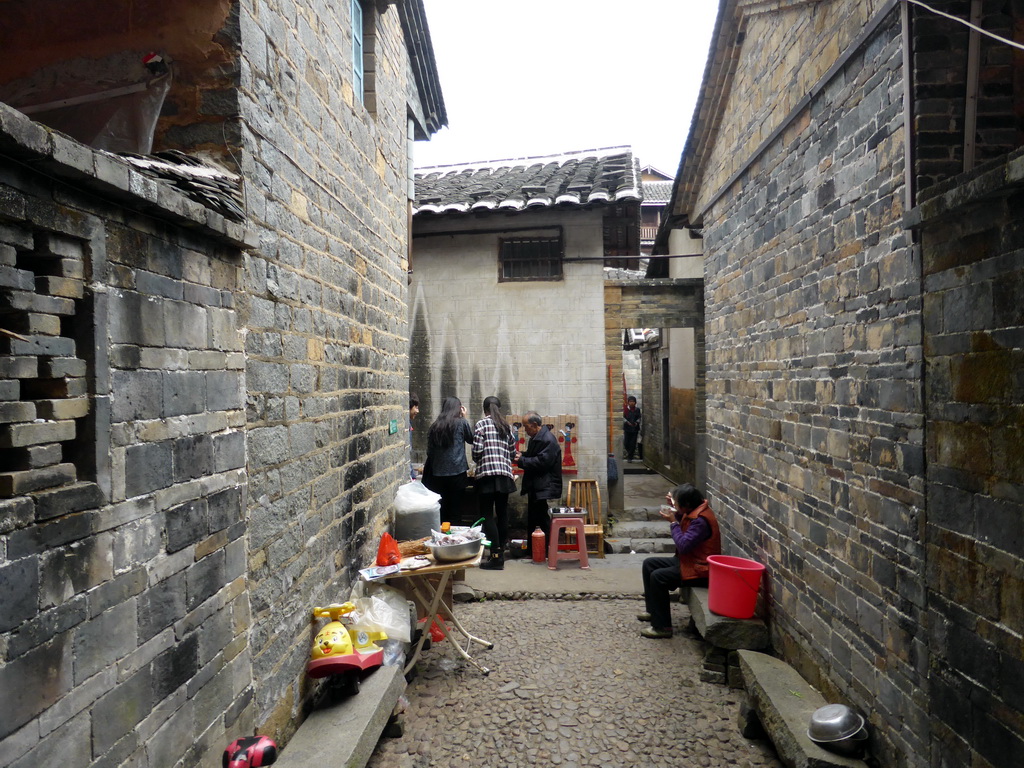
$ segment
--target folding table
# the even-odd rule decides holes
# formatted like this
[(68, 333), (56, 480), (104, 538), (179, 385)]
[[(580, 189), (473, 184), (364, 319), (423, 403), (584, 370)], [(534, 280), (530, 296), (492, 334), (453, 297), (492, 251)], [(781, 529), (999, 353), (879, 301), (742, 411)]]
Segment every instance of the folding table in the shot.
[[(424, 644), (429, 634), (430, 622), (440, 615), (442, 621), (438, 622), (439, 628), (451, 642), (459, 655), (486, 675), (491, 671), (476, 661), (468, 652), (474, 642), (488, 649), (493, 647), (493, 642), (487, 641), (470, 634), (455, 616), (451, 606), (444, 599), (444, 593), (453, 574), (480, 565), (482, 551), (474, 557), (456, 562), (438, 562), (415, 570), (401, 571), (387, 577), (389, 583), (403, 578), (408, 581), (410, 591), (428, 619), (412, 654), (405, 667), (405, 673), (409, 672), (419, 658)], [(446, 626), (447, 620), (465, 639), (467, 645), (463, 648)], [(429, 576), (440, 575), (436, 583)]]

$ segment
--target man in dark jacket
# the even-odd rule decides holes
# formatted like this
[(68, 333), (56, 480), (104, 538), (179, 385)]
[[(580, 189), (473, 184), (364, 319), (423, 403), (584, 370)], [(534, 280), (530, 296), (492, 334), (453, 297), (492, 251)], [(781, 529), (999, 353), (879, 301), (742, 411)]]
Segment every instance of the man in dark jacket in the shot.
[(561, 451), (557, 438), (553, 435), (549, 427), (543, 425), (540, 415), (533, 410), (524, 414), (524, 430), (530, 439), (525, 453), (516, 453), (516, 465), (524, 470), (521, 494), (528, 496), (528, 528), (531, 532), (538, 526), (548, 537), (550, 526), (550, 518), (548, 512), (548, 500), (559, 500), (562, 494)]

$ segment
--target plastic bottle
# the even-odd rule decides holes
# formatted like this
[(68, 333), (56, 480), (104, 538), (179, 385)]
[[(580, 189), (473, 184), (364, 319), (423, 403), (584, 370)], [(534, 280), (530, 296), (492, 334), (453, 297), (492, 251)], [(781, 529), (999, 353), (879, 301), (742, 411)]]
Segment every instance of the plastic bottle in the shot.
[(532, 562), (539, 563), (546, 561), (546, 538), (544, 533), (538, 526), (531, 535), (532, 557)]

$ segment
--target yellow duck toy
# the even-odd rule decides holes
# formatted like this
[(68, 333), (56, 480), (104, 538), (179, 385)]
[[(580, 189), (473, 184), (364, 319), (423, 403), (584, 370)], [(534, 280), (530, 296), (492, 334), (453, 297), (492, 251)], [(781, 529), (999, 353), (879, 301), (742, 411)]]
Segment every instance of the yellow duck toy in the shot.
[(343, 604), (332, 604), (325, 608), (316, 606), (313, 610), (313, 618), (330, 618), (330, 622), (323, 626), (314, 638), (310, 661), (307, 666), (307, 674), (315, 678), (357, 670), (363, 670), (382, 665), (384, 650), (374, 643), (388, 638), (383, 631), (370, 632), (351, 629), (343, 623), (342, 617), (355, 610), (355, 605), (349, 601)]

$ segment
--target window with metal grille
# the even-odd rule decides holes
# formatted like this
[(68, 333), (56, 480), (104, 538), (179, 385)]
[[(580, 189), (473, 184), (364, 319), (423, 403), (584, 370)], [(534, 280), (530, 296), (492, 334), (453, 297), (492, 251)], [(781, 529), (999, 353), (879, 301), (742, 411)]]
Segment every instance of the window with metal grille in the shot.
[(499, 281), (558, 280), (562, 279), (562, 243), (560, 237), (524, 237), (522, 238), (504, 238), (499, 240)]

